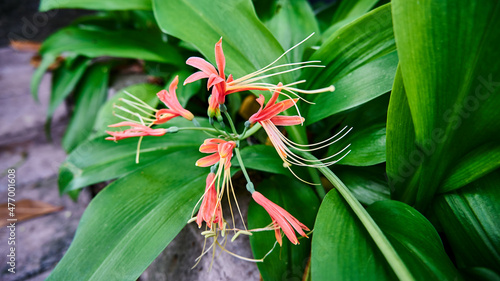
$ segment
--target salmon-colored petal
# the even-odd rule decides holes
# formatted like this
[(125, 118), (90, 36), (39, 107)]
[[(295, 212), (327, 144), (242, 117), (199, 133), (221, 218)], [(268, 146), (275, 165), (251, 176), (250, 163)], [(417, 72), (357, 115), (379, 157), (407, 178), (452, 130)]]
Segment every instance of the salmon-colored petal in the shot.
[(174, 118), (180, 116), (180, 114), (169, 109), (161, 109), (157, 111), (155, 115), (156, 116), (156, 120), (152, 123), (157, 124), (161, 124), (165, 123)]
[(197, 57), (191, 57), (187, 59), (186, 64), (187, 64), (196, 68), (197, 68), (202, 71), (209, 76), (210, 74), (214, 74), (218, 75), (218, 73), (213, 65), (201, 58)]
[(226, 158), (232, 151), (235, 146), (235, 142), (231, 141), (229, 141), (225, 143), (219, 145), (219, 150), (218, 152), (221, 158)]
[(224, 82), (224, 79), (215, 74), (211, 74), (207, 82), (207, 90), (214, 85), (219, 83)]
[(201, 146), (200, 147), (199, 151), (203, 153), (213, 153), (218, 152), (218, 144), (205, 144)]
[(177, 99), (176, 95), (176, 91), (178, 84), (179, 78), (178, 80), (178, 75), (176, 75), (174, 79), (169, 86), (169, 91), (170, 95), (174, 98), (174, 96), (176, 101)]
[(278, 242), (281, 248), (282, 244), (282, 238), (280, 228), (276, 221), (274, 219), (273, 221), (273, 225), (275, 228), (275, 235), (276, 239)]
[(197, 166), (204, 167), (212, 166), (220, 160), (220, 157), (218, 153), (214, 153), (214, 154), (207, 156), (204, 157), (198, 160), (195, 165)]
[(303, 123), (305, 119), (303, 117), (295, 116), (275, 116), (271, 118), (270, 121), (277, 126), (287, 126), (298, 125)]
[(225, 58), (222, 47), (222, 36), (219, 41), (216, 43), (215, 48), (215, 54), (216, 62), (219, 73), (219, 77), (223, 78), (221, 79), (224, 80), (225, 78), (225, 73), (224, 75), (225, 65), (226, 63)]
[(283, 111), (283, 105), (279, 103), (262, 110), (257, 118), (256, 117), (257, 121), (261, 121), (268, 120), (275, 116)]
[[(265, 108), (269, 107), (271, 105), (275, 104), (278, 98), (280, 93), (281, 93), (281, 89), (276, 89), (278, 90), (275, 90), (271, 98), (268, 102)], [(281, 87), (283, 84), (280, 82), (278, 85), (278, 87)]]
[(141, 124), (136, 123), (128, 121), (124, 121), (114, 124), (108, 125), (108, 127), (120, 127), (125, 126), (136, 127), (140, 127), (149, 128), (149, 127), (141, 125)]
[(199, 71), (192, 74), (187, 78), (186, 79), (183, 84), (184, 85), (188, 84), (201, 79), (207, 78), (210, 76), (208, 75), (202, 71)]
[(277, 104), (282, 104), (283, 106), (283, 111), (284, 111), (293, 106), (297, 103), (298, 99), (289, 99), (282, 101)]

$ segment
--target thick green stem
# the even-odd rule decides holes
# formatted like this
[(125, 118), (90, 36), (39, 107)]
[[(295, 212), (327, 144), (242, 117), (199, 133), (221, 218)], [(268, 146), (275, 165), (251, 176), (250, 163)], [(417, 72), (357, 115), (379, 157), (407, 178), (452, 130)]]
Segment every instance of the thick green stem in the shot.
[[(252, 192), (253, 194), (253, 185), (251, 180), (243, 163), (243, 161), (238, 147), (237, 146), (234, 150), (241, 169), (247, 182), (247, 188), (251, 194)], [(251, 187), (251, 189), (248, 188)], [(249, 186), (250, 185), (252, 186)]]
[(230, 124), (230, 126), (234, 134), (237, 135), (237, 132), (234, 124), (231, 117), (227, 111), (224, 111), (224, 113), (227, 119)]
[[(357, 216), (382, 253), (397, 276), (401, 280), (415, 280), (412, 275), (391, 244), (376, 223), (357, 199), (353, 195), (345, 185), (328, 167), (320, 167), (319, 170), (336, 188)], [(318, 160), (314, 156), (309, 153), (303, 152), (299, 152), (306, 158), (312, 160)]]
[(321, 185), (321, 180), (319, 175), (316, 169), (309, 166), (308, 171), (311, 177), (313, 183), (317, 184), (314, 186), (317, 194), (321, 201), (326, 195), (326, 193), (324, 188), (322, 184)]
[(260, 123), (256, 123), (249, 129), (240, 136), (239, 139), (242, 140), (256, 133), (262, 126), (261, 127)]

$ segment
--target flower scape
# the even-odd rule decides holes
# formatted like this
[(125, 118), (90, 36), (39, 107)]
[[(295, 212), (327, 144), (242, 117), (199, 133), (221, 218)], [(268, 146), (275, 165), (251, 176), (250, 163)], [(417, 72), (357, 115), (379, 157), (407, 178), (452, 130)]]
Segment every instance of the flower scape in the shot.
[[(188, 222), (195, 222), (200, 229), (205, 222), (205, 230), (200, 233), (205, 236), (205, 243), (202, 254), (197, 258), (198, 262), (203, 255), (217, 248), (239, 258), (250, 261), (262, 261), (265, 257), (261, 259), (252, 259), (239, 256), (225, 249), (228, 232), (233, 232), (232, 242), (240, 235), (250, 235), (257, 231), (275, 231), (276, 244), (282, 245), (283, 234), (293, 244), (300, 244), (296, 234), (308, 238), (309, 228), (299, 221), (286, 210), (268, 199), (256, 190), (247, 172), (239, 150), (240, 142), (263, 128), (283, 163), (298, 180), (311, 184), (297, 177), (290, 167), (296, 166), (313, 167), (324, 167), (337, 163), (350, 152), (348, 145), (338, 152), (323, 159), (311, 160), (304, 158), (301, 154), (325, 148), (338, 141), (351, 131), (346, 127), (330, 138), (314, 144), (299, 144), (287, 138), (277, 126), (288, 126), (303, 125), (305, 119), (301, 116), (297, 106), (298, 100), (307, 101), (298, 94), (311, 94), (334, 91), (333, 85), (321, 89), (305, 90), (294, 87), (306, 80), (285, 84), (281, 83), (275, 84), (266, 83), (267, 78), (309, 67), (323, 67), (319, 61), (296, 62), (276, 65), (279, 60), (310, 37), (309, 36), (262, 69), (238, 78), (225, 74), (226, 61), (222, 46), (222, 37), (215, 45), (215, 53), (216, 67), (200, 57), (191, 57), (187, 59), (186, 64), (199, 69), (183, 81), (183, 85), (207, 78), (207, 89), (211, 91), (207, 112), (212, 128), (200, 127), (193, 114), (181, 106), (176, 93), (179, 82), (178, 75), (171, 83), (168, 90), (163, 90), (157, 93), (157, 97), (166, 105), (167, 109), (155, 109), (132, 94), (126, 93), (131, 99), (122, 99), (126, 106), (115, 105), (116, 109), (132, 115), (135, 119), (128, 118), (116, 113), (114, 114), (125, 121), (115, 124), (108, 127), (129, 127), (121, 131), (107, 131), (107, 140), (118, 141), (126, 138), (139, 137), (136, 162), (139, 162), (140, 146), (142, 138), (146, 136), (162, 136), (172, 133), (182, 133), (183, 128), (174, 127), (164, 128), (154, 128), (153, 126), (166, 123), (173, 118), (182, 117), (195, 123), (193, 129), (202, 130), (213, 136), (204, 141), (200, 146), (199, 152), (209, 154), (196, 161), (195, 166), (209, 168), (204, 193), (193, 210), (192, 217)], [(231, 161), (235, 155), (247, 183), (246, 188), (251, 194), (254, 201), (265, 209), (271, 218), (269, 225), (256, 229), (247, 229), (242, 216), (231, 179)], [(260, 92), (256, 100), (260, 107), (246, 122), (243, 132), (238, 133), (225, 105), (227, 95), (244, 91)], [(233, 222), (235, 221), (230, 197), (233, 197), (238, 213), (243, 223), (244, 229), (238, 229), (224, 218), (222, 208), (223, 195), (226, 194)], [(295, 108), (298, 115), (281, 115), (289, 108)], [(226, 130), (224, 116), (232, 131)], [(213, 242), (209, 247), (206, 240), (213, 237)], [(271, 93), (270, 97), (267, 101), (263, 93)], [(198, 213), (194, 214), (199, 205)]]

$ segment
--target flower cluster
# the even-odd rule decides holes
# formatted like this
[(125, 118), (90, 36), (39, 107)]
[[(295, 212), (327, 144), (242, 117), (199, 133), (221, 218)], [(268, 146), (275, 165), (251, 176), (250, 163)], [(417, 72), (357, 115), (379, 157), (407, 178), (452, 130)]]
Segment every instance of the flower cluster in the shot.
[[(246, 229), (236, 197), (231, 177), (231, 161), (234, 154), (247, 181), (246, 189), (252, 194), (252, 198), (268, 212), (272, 222), (263, 229), (275, 231), (277, 242), (282, 245), (282, 231), (292, 244), (300, 243), (295, 233), (307, 238), (308, 227), (300, 222), (286, 210), (271, 201), (256, 191), (243, 163), (239, 150), (240, 141), (246, 138), (260, 128), (264, 129), (285, 166), (293, 173), (291, 166), (323, 167), (336, 163), (348, 153), (347, 147), (335, 154), (320, 160), (309, 160), (299, 155), (303, 152), (310, 152), (324, 148), (339, 140), (350, 131), (345, 128), (337, 134), (321, 142), (309, 145), (296, 143), (287, 138), (277, 126), (290, 126), (303, 124), (305, 120), (298, 111), (297, 103), (301, 98), (297, 93), (310, 94), (333, 91), (333, 86), (315, 90), (304, 90), (293, 87), (305, 81), (299, 81), (287, 84), (272, 84), (267, 82), (267, 78), (309, 67), (323, 67), (315, 61), (292, 63), (276, 65), (279, 60), (300, 43), (290, 49), (264, 68), (236, 79), (231, 75), (225, 73), (226, 61), (223, 51), (221, 38), (215, 45), (215, 55), (216, 67), (200, 57), (192, 57), (187, 60), (187, 64), (199, 70), (185, 80), (183, 85), (207, 78), (207, 89), (211, 91), (207, 113), (211, 121), (214, 117), (223, 124), (223, 113), (231, 125), (232, 133), (227, 132), (224, 127), (219, 128), (211, 122), (213, 128), (206, 128), (207, 132), (213, 133), (214, 129), (219, 134), (204, 141), (199, 150), (210, 155), (201, 158), (195, 163), (198, 167), (211, 167), (206, 180), (205, 192), (198, 203), (199, 207), (198, 213), (189, 221), (195, 221), (201, 229), (204, 221), (207, 229), (201, 233), (207, 237), (214, 237), (214, 245), (222, 245), (216, 239), (220, 236), (224, 238), (227, 231), (234, 230), (233, 240), (240, 234), (252, 235), (253, 230)], [(154, 125), (163, 124), (176, 117), (182, 117), (199, 125), (192, 113), (181, 106), (175, 94), (179, 77), (175, 77), (168, 90), (162, 90), (157, 95), (167, 108), (163, 109), (155, 109), (132, 95), (123, 101), (127, 106), (114, 106), (119, 110), (132, 115), (133, 119), (116, 114), (126, 120), (109, 127), (131, 127), (123, 131), (107, 131), (111, 136), (106, 139), (116, 141), (131, 137), (160, 136), (179, 131), (177, 127), (153, 129)], [(271, 92), (268, 102), (262, 93), (256, 99), (260, 107), (245, 124), (244, 133), (238, 134), (229, 115), (226, 111), (226, 96), (240, 91), (250, 91)], [(230, 197), (232, 195), (245, 229), (236, 229)], [(232, 220), (232, 226), (224, 219), (222, 199), (226, 193)], [(296, 107), (298, 115), (279, 115), (292, 107)]]

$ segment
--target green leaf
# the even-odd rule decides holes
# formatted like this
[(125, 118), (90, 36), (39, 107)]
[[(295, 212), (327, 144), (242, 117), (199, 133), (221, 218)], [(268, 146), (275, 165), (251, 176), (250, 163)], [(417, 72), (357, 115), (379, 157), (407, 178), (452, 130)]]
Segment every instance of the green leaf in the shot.
[[(286, 210), (301, 222), (312, 229), (314, 221), (319, 205), (319, 201), (313, 190), (308, 186), (303, 184), (296, 180), (282, 176), (276, 176), (259, 184), (257, 190), (270, 200)], [(310, 245), (310, 240), (306, 238), (299, 238), (299, 245), (293, 245), (285, 236), (283, 239), (283, 246), (280, 248), (278, 243), (272, 252), (266, 257), (262, 263), (257, 263), (260, 272), (263, 280), (279, 280), (297, 278), (302, 279), (303, 274), (309, 259)], [(276, 240), (274, 231), (267, 231), (263, 232), (255, 232), (250, 238), (250, 242), (253, 254), (256, 259), (264, 257), (275, 245)], [(248, 226), (250, 229), (263, 228), (271, 223), (271, 218), (264, 208), (253, 201), (249, 204), (248, 217)]]
[(64, 64), (53, 72), (52, 79), (52, 87), (49, 105), (47, 112), (47, 118), (50, 120), (58, 106), (62, 103), (67, 96), (73, 91), (88, 67), (90, 66), (91, 60), (87, 58), (80, 57), (69, 67)]
[[(383, 255), (394, 272), (400, 280), (414, 280), (407, 266), (403, 262), (398, 254), (376, 223), (350, 191), (340, 179), (327, 167), (320, 167), (318, 169), (326, 178), (329, 181), (334, 185), (348, 205), (350, 210), (352, 210), (376, 245), (379, 250)], [(305, 158), (314, 161), (318, 161), (315, 157), (308, 153), (304, 152), (299, 153)]]
[[(140, 168), (161, 156), (184, 149), (196, 150), (207, 136), (202, 131), (183, 131), (174, 134), (170, 134), (160, 137), (144, 137), (141, 145), (140, 162), (136, 165), (135, 160), (138, 138), (131, 138), (118, 141), (117, 143), (107, 140), (102, 136), (85, 142), (72, 151), (60, 168), (59, 175), (59, 187), (60, 193), (64, 193), (96, 183), (120, 177)], [(176, 118), (167, 123), (168, 126), (188, 127), (193, 127), (193, 123), (181, 118)], [(208, 124), (207, 119), (197, 119), (203, 126)], [(200, 159), (203, 155), (199, 153)]]
[(446, 253), (440, 238), (437, 232), (429, 221), (421, 214), (413, 208), (401, 202), (392, 200), (377, 202), (369, 206), (367, 210), (374, 219), (410, 269), (416, 280), (461, 280), (461, 277)]
[(186, 224), (197, 201), (203, 193), (207, 171), (194, 166), (194, 163), (199, 156), (199, 152), (191, 150), (179, 152), (159, 158), (153, 163), (111, 184), (97, 195), (89, 205), (82, 217), (74, 239), (69, 249), (47, 280), (136, 280), (147, 267), (165, 248)]
[[(431, 201), (440, 184), (463, 156), (478, 147), (496, 140), (500, 137), (500, 101), (498, 77), (500, 77), (500, 65), (492, 62), (500, 59), (497, 49), (500, 42), (500, 34), (493, 31), (500, 29), (500, 3), (483, 0), (470, 2), (442, 1), (406, 1), (396, 0), (392, 2), (393, 8), (394, 31), (406, 94), (415, 130), (415, 144), (417, 148), (431, 151), (427, 154), (422, 154), (416, 162), (418, 167), (405, 191), (404, 200), (420, 209), (424, 209)], [(412, 149), (399, 156), (410, 160)], [(454, 47), (457, 41), (462, 43), (459, 48)]]
[(495, 140), (494, 142), (485, 144), (473, 150), (462, 158), (460, 162), (454, 167), (450, 174), (439, 188), (439, 193), (447, 192), (461, 187), (472, 182), (496, 169), (500, 166), (500, 144)]
[(90, 136), (98, 112), (100, 108), (104, 103), (107, 97), (108, 84), (109, 80), (110, 64), (95, 64), (89, 68), (89, 69), (76, 90), (76, 100), (74, 110), (62, 141), (63, 148), (68, 152), (72, 151), (73, 149)]
[(371, 12), (337, 31), (311, 56), (310, 60), (320, 60), (325, 67), (305, 70), (301, 78), (308, 80), (306, 88), (313, 89), (322, 88), (329, 85), (335, 85), (336, 92), (317, 94), (313, 100), (317, 104), (306, 107), (306, 122), (310, 124), (339, 112), (355, 107), (373, 99), (387, 92), (391, 89), (398, 61), (392, 28), (390, 3)]
[(109, 0), (104, 1), (94, 0), (69, 0), (65, 1), (55, 0), (41, 0), (40, 7), (40, 11), (44, 12), (53, 9), (62, 9), (69, 8), (76, 9), (103, 10), (151, 10), (151, 0), (131, 0), (127, 1)]
[(113, 113), (117, 113), (124, 117), (139, 121), (136, 117), (129, 113), (114, 108), (114, 105), (123, 106), (130, 110), (137, 111), (124, 103), (121, 99), (124, 98), (132, 100), (125, 92), (129, 93), (148, 104), (153, 108), (157, 107), (159, 100), (156, 94), (163, 88), (159, 86), (151, 84), (142, 83), (140, 84), (136, 84), (125, 88), (121, 90), (105, 103), (100, 109), (94, 124), (94, 132), (93, 137), (105, 135), (105, 131), (110, 129), (108, 125), (114, 124), (125, 121)]
[[(317, 216), (312, 244), (311, 264), (312, 268), (312, 280), (398, 280), (360, 222), (336, 190), (332, 190), (327, 195), (321, 205)], [(410, 270), (416, 280), (453, 280), (459, 276), (446, 254), (437, 233), (429, 222), (420, 213), (403, 203), (388, 200), (374, 203), (368, 210)]]
[(366, 205), (370, 205), (375, 202), (390, 199), (390, 191), (385, 177), (383, 165), (377, 165), (372, 167), (360, 167), (338, 166), (334, 169), (339, 178), (343, 181), (353, 194), (360, 202)]
[(302, 61), (304, 50), (314, 45), (319, 38), (319, 28), (313, 11), (309, 4), (306, 0), (287, 0), (283, 1), (279, 1), (276, 5), (276, 13), (265, 24), (274, 35), (284, 49), (288, 49), (313, 33), (317, 34), (290, 52), (289, 56), (293, 62)]
[(90, 57), (109, 56), (149, 60), (179, 65), (184, 64), (184, 61), (177, 49), (168, 44), (163, 41), (161, 32), (154, 30), (128, 30), (124, 29), (114, 30), (108, 30), (100, 28), (90, 28), (84, 29), (77, 26), (69, 26), (58, 31), (45, 40), (39, 52), (44, 56), (48, 54), (58, 55), (64, 52), (71, 52)]
[(47, 54), (42, 57), (42, 60), (40, 64), (33, 74), (30, 84), (30, 90), (35, 101), (38, 101), (38, 89), (43, 76), (51, 64), (55, 62), (56, 60), (57, 55), (51, 54)]
[(385, 162), (386, 158), (386, 134), (385, 123), (378, 123), (366, 128), (356, 129), (358, 128), (353, 128), (351, 132), (344, 137), (339, 141), (331, 145), (328, 150), (328, 155), (332, 155), (340, 151), (348, 145), (350, 144), (348, 150), (352, 151), (337, 164), (341, 165), (362, 166), (369, 166)]
[[(415, 137), (414, 128), (410, 111), (407, 100), (400, 67), (398, 67), (390, 99), (387, 116), (386, 141), (386, 168), (389, 184), (393, 196), (405, 202), (409, 202), (415, 191), (406, 188), (411, 177), (416, 171), (416, 167), (415, 156), (419, 156), (422, 152), (415, 147)], [(407, 155), (409, 150), (412, 158), (408, 159), (401, 156)]]
[(498, 214), (500, 214), (500, 190), (498, 187), (500, 183), (500, 173), (497, 171), (475, 181), (460, 189), (444, 195), (437, 198), (434, 209), (436, 214), (450, 244), (459, 267), (463, 268), (472, 267), (484, 267), (497, 271), (500, 267), (500, 232), (498, 226)]
[(290, 174), (289, 170), (283, 167), (283, 162), (277, 153), (275, 148), (273, 146), (261, 145), (255, 145), (251, 146), (248, 146), (241, 150), (241, 155), (244, 160), (244, 164), (246, 168), (277, 174), (281, 174), (289, 176)]
[(349, 1), (341, 1), (334, 13), (331, 20), (331, 26), (323, 33), (323, 37), (327, 38), (337, 30), (342, 27), (350, 23), (356, 19), (360, 17), (372, 9), (376, 5), (379, 0), (353, 0)]
[(237, 78), (257, 70), (269, 64), (282, 54), (283, 50), (278, 42), (265, 26), (257, 19), (251, 0), (233, 1), (216, 0), (212, 1), (190, 0), (182, 0), (160, 1), (154, 0), (153, 5), (156, 19), (162, 31), (192, 44), (207, 58), (212, 62), (215, 62), (214, 46), (221, 36), (223, 40), (223, 47), (226, 60), (227, 74), (231, 73)]

